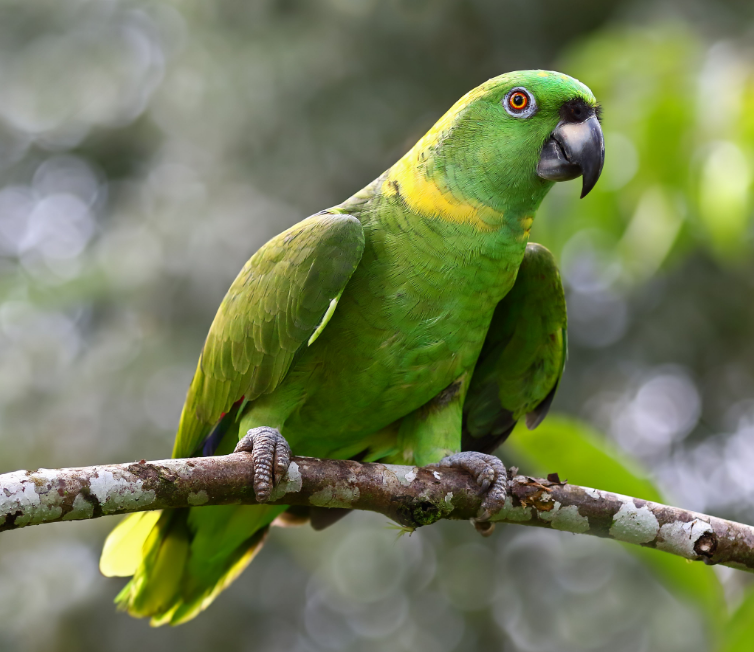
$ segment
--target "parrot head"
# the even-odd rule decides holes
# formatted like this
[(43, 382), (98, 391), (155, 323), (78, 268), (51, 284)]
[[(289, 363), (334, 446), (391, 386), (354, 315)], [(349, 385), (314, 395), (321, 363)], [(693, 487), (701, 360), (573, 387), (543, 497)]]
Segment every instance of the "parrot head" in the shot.
[(590, 89), (578, 80), (558, 72), (539, 70), (509, 72), (491, 79), (467, 93), (442, 117), (409, 154), (415, 163), (432, 162), (425, 171), (429, 176), (451, 176), (462, 181), (480, 199), (514, 188), (520, 193), (543, 196), (554, 182), (583, 177), (581, 198), (586, 196), (595, 185), (601, 173), (604, 160), (604, 144), (600, 121), (600, 108)]
[(588, 87), (572, 77), (553, 71), (533, 70), (507, 73), (491, 79), (468, 92), (444, 115), (387, 174), (393, 191), (418, 214), (441, 216), (453, 221), (469, 221), (490, 226), (509, 216), (531, 216), (554, 183), (582, 177), (582, 198), (590, 192), (600, 176), (604, 160), (604, 144), (598, 103)]
[[(539, 132), (540, 137), (555, 122), (555, 126), (546, 138), (541, 149), (536, 171), (540, 178), (551, 181), (564, 181), (583, 176), (581, 199), (589, 193), (599, 179), (604, 163), (604, 141), (600, 123), (600, 108), (589, 89), (578, 81), (562, 74), (538, 71), (535, 75), (531, 90), (524, 86), (510, 88), (500, 101), (511, 118), (526, 120), (534, 116), (538, 109), (535, 91), (540, 96), (543, 104)], [(544, 83), (535, 83), (541, 79), (549, 80)]]
[(544, 70), (524, 70), (495, 77), (468, 94), (470, 100), (459, 114), (459, 125), (477, 120), (483, 116), (482, 126), (491, 133), (481, 140), (501, 153), (502, 174), (511, 169), (522, 171), (520, 176), (533, 180), (534, 175), (543, 182), (564, 181), (582, 177), (581, 198), (585, 197), (599, 179), (605, 159), (605, 146), (600, 125), (600, 107), (589, 88), (577, 80), (561, 73)]
[(543, 184), (548, 190), (552, 182), (564, 181), (582, 177), (582, 199), (590, 192), (600, 176), (604, 161), (604, 142), (600, 122), (600, 107), (589, 88), (574, 78), (553, 71), (534, 70), (508, 73), (491, 79), (469, 93), (457, 103), (453, 130), (461, 141), (468, 141), (468, 134), (474, 134), (478, 144), (477, 157), (488, 175), (499, 176), (500, 180), (518, 186)]

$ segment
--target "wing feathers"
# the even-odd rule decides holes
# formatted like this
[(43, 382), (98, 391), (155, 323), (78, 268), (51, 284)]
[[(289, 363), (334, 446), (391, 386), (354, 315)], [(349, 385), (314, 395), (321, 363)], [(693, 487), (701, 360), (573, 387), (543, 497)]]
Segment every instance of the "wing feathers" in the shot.
[(174, 456), (192, 455), (223, 412), (227, 411), (243, 395), (252, 400), (275, 389), (285, 376), (298, 350), (305, 345), (323, 321), (333, 299), (339, 297), (358, 264), (364, 249), (364, 236), (360, 222), (348, 214), (319, 214), (305, 220), (268, 242), (252, 256), (233, 283), (221, 305), (210, 329), (194, 379), (190, 387), (174, 449)]
[(533, 429), (545, 418), (554, 397), (565, 364), (567, 319), (564, 293), (555, 262), (549, 251), (540, 245), (528, 244), (515, 285), (497, 307), (473, 376), (464, 407), (464, 450), (487, 450), (501, 443), (510, 432), (518, 419), (525, 415), (528, 428)]

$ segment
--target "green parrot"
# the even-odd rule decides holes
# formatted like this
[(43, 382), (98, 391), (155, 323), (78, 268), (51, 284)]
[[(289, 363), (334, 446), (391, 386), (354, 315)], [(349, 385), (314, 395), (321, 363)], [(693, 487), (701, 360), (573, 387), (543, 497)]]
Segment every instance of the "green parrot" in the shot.
[[(534, 70), (496, 76), (463, 96), (395, 165), (345, 202), (305, 219), (266, 243), (251, 257), (229, 289), (210, 328), (183, 410), (173, 450), (174, 457), (251, 452), (256, 497), (263, 504), (287, 470), (291, 449), (298, 455), (407, 464), (456, 466), (472, 474), (487, 493), (477, 520), (481, 532), (489, 515), (505, 501), (506, 471), (501, 461), (491, 454), (523, 416), (531, 429), (545, 417), (562, 373), (566, 354), (566, 309), (561, 282), (552, 256), (544, 247), (527, 243), (534, 214), (554, 182), (583, 177), (582, 198), (593, 188), (602, 170), (604, 151), (598, 104), (587, 86), (562, 73)], [(108, 576), (133, 576), (115, 601), (136, 617), (150, 617), (153, 625), (182, 623), (196, 616), (241, 573), (260, 549), (270, 525), (297, 517), (284, 506), (259, 505), (202, 507), (131, 515), (115, 528), (105, 543), (100, 568)], [(312, 511), (312, 526), (322, 527), (335, 518)]]

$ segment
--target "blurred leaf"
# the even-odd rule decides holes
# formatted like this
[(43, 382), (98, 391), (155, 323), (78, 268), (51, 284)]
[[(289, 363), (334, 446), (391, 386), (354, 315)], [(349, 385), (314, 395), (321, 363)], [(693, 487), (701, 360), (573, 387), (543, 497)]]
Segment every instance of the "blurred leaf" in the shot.
[(613, 253), (624, 269), (623, 285), (630, 286), (643, 283), (669, 262), (676, 264), (696, 249), (707, 251), (728, 267), (751, 255), (752, 247), (754, 132), (751, 107), (754, 103), (754, 63), (749, 52), (734, 42), (710, 44), (685, 22), (658, 22), (650, 27), (615, 25), (574, 44), (556, 66), (589, 84), (604, 109), (603, 124), (607, 149), (603, 178), (585, 203), (557, 191), (545, 202), (533, 236), (557, 254), (580, 229), (599, 228), (621, 244)]
[(731, 617), (726, 625), (723, 635), (723, 640), (720, 652), (740, 652), (750, 649), (754, 640), (754, 587), (750, 587), (746, 593), (743, 601)]
[(720, 141), (711, 147), (704, 164), (700, 180), (699, 197), (699, 216), (712, 245), (722, 258), (737, 252), (745, 241), (744, 237), (750, 221), (750, 195), (749, 190), (752, 180), (752, 172), (748, 163), (748, 155), (738, 145), (732, 142)]
[[(596, 488), (656, 502), (664, 502), (660, 491), (632, 459), (587, 425), (577, 420), (554, 415), (550, 417), (531, 434), (521, 426), (503, 449), (503, 455), (523, 468), (525, 472), (540, 475), (558, 472), (561, 478), (572, 483)], [(626, 549), (647, 565), (664, 585), (677, 596), (690, 600), (703, 610), (713, 633), (718, 631), (725, 618), (725, 604), (721, 585), (712, 568), (652, 549), (626, 544)]]
[(545, 473), (557, 472), (571, 483), (588, 486), (662, 503), (662, 496), (659, 490), (646, 476), (635, 462), (587, 425), (574, 419), (552, 414), (533, 433), (520, 426), (503, 451), (506, 457), (510, 452), (517, 458), (521, 455), (525, 460), (524, 470), (528, 473)]

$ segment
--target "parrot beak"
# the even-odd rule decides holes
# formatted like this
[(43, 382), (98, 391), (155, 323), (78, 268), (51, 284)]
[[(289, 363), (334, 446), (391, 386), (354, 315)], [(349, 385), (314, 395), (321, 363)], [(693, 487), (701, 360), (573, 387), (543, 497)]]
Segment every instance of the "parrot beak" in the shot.
[(604, 139), (598, 118), (593, 114), (582, 122), (561, 121), (544, 144), (536, 171), (540, 178), (553, 181), (566, 181), (582, 176), (583, 180), (581, 198), (583, 198), (592, 190), (600, 176), (604, 162)]

